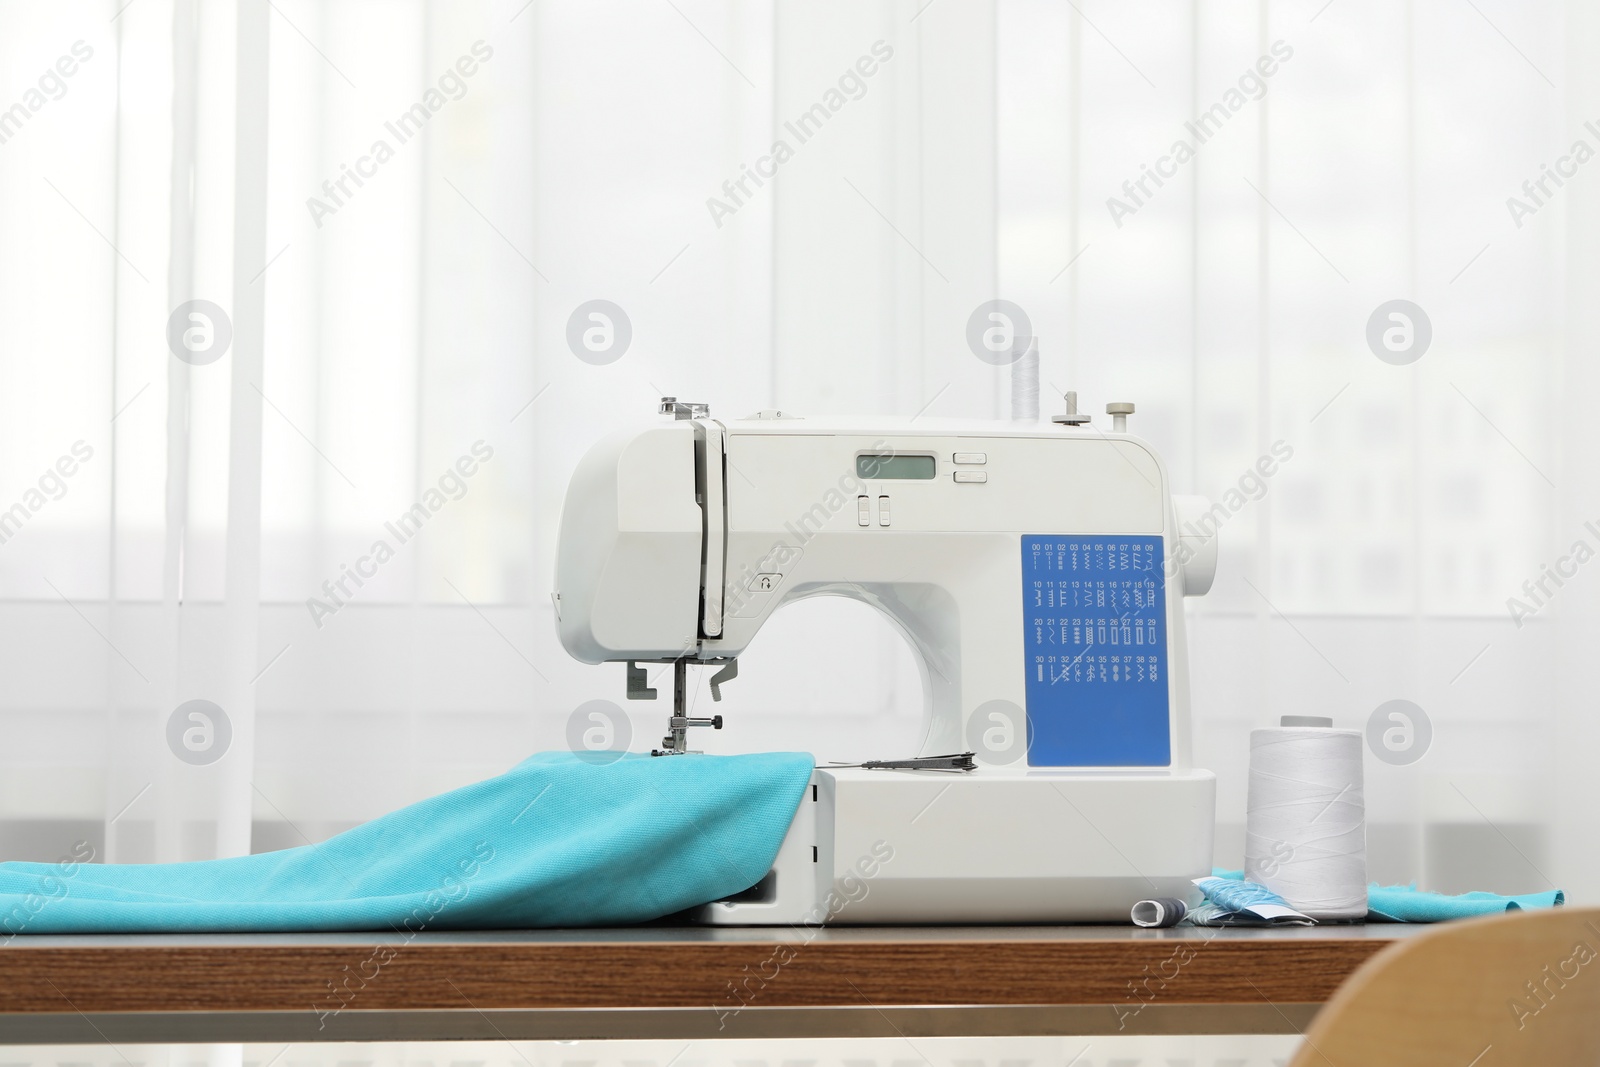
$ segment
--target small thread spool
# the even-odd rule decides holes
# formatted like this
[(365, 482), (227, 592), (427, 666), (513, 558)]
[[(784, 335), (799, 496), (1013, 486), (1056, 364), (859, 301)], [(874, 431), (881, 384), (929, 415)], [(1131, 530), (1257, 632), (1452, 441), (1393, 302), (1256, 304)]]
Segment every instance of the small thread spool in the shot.
[(1176, 926), (1188, 912), (1187, 902), (1176, 898), (1152, 898), (1136, 902), (1131, 909), (1131, 920), (1135, 926), (1146, 928), (1163, 928)]
[(1039, 419), (1040, 357), (1037, 337), (1015, 338), (1022, 351), (1011, 365), (1011, 420), (1035, 424)]
[(1367, 912), (1363, 778), (1363, 736), (1359, 731), (1332, 729), (1332, 719), (1312, 716), (1282, 716), (1280, 727), (1252, 730), (1247, 806), (1245, 877), (1267, 887), (1299, 911), (1315, 919), (1336, 920), (1363, 919)]

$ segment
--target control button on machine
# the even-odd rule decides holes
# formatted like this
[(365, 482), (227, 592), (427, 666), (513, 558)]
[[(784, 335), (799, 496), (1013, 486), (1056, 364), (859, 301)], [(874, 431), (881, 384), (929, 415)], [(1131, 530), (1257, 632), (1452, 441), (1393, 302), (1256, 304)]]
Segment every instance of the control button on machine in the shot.
[(891, 525), (890, 514), (890, 498), (886, 495), (882, 495), (878, 497), (879, 511), (879, 522), (880, 526), (887, 527)]
[(758, 592), (768, 592), (774, 589), (781, 582), (782, 575), (778, 573), (760, 573), (753, 576), (746, 585), (748, 590)]
[(987, 473), (983, 471), (963, 470), (958, 470), (953, 473), (953, 480), (958, 483), (982, 483), (987, 481)]
[(870, 510), (869, 497), (866, 495), (859, 495), (857, 499), (858, 501), (858, 525), (862, 527), (870, 526)]
[(957, 464), (985, 464), (987, 459), (986, 453), (978, 452), (958, 452), (953, 454), (953, 461)]

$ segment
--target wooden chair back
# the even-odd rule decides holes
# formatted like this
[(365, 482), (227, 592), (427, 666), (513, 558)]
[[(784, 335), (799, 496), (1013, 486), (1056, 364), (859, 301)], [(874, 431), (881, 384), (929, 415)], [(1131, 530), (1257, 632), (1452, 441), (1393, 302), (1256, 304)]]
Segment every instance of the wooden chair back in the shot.
[(1564, 908), (1530, 911), (1448, 923), (1388, 946), (1350, 976), (1315, 1017), (1289, 1067), (1546, 1067), (1600, 1064), (1600, 908)]

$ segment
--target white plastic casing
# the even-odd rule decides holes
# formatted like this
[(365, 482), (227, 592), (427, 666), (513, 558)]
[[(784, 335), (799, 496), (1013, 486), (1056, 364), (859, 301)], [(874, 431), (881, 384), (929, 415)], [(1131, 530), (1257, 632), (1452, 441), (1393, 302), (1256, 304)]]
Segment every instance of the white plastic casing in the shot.
[(601, 440), (581, 460), (568, 487), (557, 550), (557, 608), (560, 639), (570, 655), (588, 664), (692, 655), (696, 650), (700, 596), (703, 514), (695, 498), (694, 427), (687, 421), (640, 431), (617, 432)]

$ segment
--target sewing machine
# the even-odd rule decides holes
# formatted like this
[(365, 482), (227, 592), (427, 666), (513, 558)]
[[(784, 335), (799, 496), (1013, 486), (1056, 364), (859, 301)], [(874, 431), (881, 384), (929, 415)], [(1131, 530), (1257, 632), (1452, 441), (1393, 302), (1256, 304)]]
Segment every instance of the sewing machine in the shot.
[(853, 597), (880, 609), (904, 633), (920, 664), (928, 712), (920, 751), (884, 765), (819, 766), (771, 871), (749, 890), (699, 909), (701, 921), (725, 924), (1121, 921), (1140, 898), (1190, 895), (1189, 879), (1211, 872), (1215, 778), (1192, 766), (1182, 597), (1207, 591), (1217, 562), (1214, 529), (1182, 521), (1194, 498), (1172, 498), (1165, 468), (1149, 445), (1125, 431), (1132, 404), (1111, 404), (1112, 432), (1093, 427), (1068, 393), (1068, 411), (1049, 424), (884, 420), (840, 424), (767, 411), (742, 420), (713, 420), (704, 406), (663, 399), (661, 424), (608, 436), (584, 455), (572, 478), (561, 520), (554, 599), (561, 643), (583, 663), (625, 662), (630, 699), (654, 698), (642, 663), (672, 663), (675, 698), (660, 758), (683, 758), (691, 729), (722, 726), (722, 718), (689, 718), (684, 702), (688, 665), (713, 666), (712, 695), (736, 675), (736, 660), (780, 605), (817, 594)]

